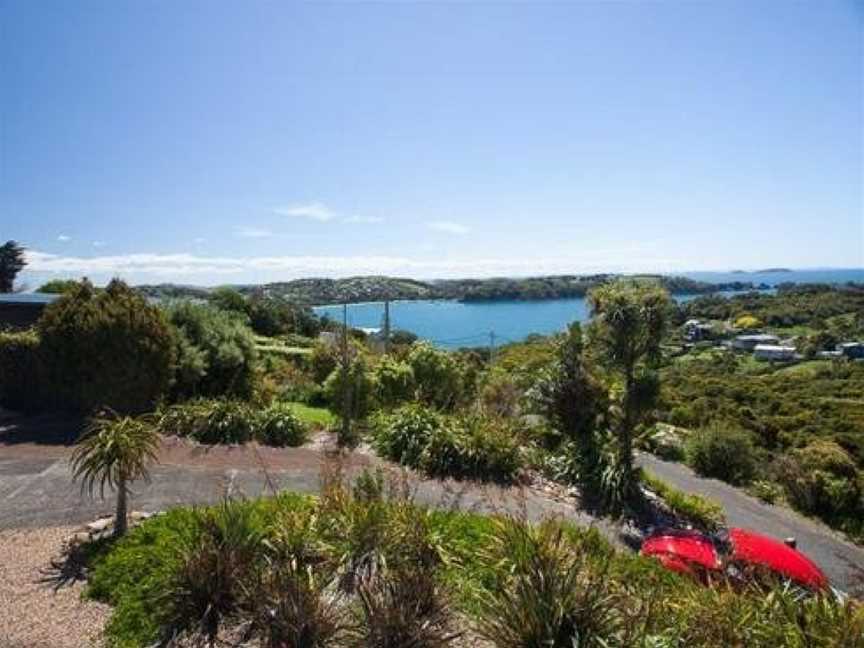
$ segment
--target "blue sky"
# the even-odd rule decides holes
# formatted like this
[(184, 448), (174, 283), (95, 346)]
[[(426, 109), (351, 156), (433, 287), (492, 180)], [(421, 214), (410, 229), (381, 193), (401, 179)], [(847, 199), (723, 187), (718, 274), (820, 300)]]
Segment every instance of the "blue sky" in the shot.
[(469, 3), (60, 2), (0, 0), (0, 239), (17, 239), (29, 248), (31, 283), (55, 276), (126, 277), (136, 282), (237, 283), (309, 276), (383, 273), (426, 277), (512, 275), (603, 270), (675, 271), (767, 267), (864, 267), (864, 76), (864, 5), (860, 2), (761, 2)]

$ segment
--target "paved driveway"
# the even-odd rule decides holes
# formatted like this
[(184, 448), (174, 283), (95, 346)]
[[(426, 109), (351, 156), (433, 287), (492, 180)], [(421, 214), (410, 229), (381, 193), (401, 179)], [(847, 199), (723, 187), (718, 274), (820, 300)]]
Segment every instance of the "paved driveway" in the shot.
[(699, 477), (683, 464), (665, 461), (648, 454), (641, 454), (636, 462), (680, 490), (705, 496), (721, 504), (725, 511), (727, 520), (730, 526), (746, 528), (780, 538), (795, 537), (798, 543), (798, 547), (822, 567), (834, 585), (847, 591), (861, 591), (864, 586), (864, 549), (849, 542), (820, 522), (804, 517), (785, 507), (769, 505), (721, 481)]
[[(183, 504), (216, 502), (227, 492), (251, 497), (284, 489), (315, 494), (320, 489), (325, 453), (320, 446), (294, 449), (201, 447), (170, 439), (164, 443), (150, 483), (136, 483), (133, 487), (132, 509), (152, 511)], [(69, 421), (46, 418), (26, 419), (0, 416), (0, 529), (82, 523), (112, 512), (112, 500), (94, 500), (82, 495), (71, 477), (68, 458), (71, 453)], [(777, 537), (797, 537), (800, 547), (822, 567), (836, 586), (851, 592), (864, 585), (864, 549), (847, 542), (825, 526), (780, 507), (769, 506), (722, 482), (700, 478), (683, 466), (643, 455), (639, 462), (679, 489), (705, 495), (723, 504), (730, 525), (745, 527)], [(579, 524), (595, 526), (613, 542), (620, 543), (618, 526), (579, 511), (567, 502), (556, 500), (534, 489), (511, 488), (422, 479), (403, 473), (365, 453), (353, 453), (339, 465), (350, 478), (369, 465), (380, 465), (392, 471), (419, 503), (434, 507), (525, 515), (533, 521), (548, 516), (561, 516)]]

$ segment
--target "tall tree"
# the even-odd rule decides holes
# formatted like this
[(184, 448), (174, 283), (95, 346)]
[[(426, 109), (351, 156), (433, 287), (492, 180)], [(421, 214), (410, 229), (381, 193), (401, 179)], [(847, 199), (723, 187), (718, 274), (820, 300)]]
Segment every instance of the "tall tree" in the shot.
[(94, 418), (72, 456), (73, 478), (81, 481), (81, 488), (92, 496), (97, 489), (104, 500), (106, 485), (117, 492), (117, 497), (114, 530), (115, 537), (122, 536), (127, 530), (128, 484), (137, 479), (149, 480), (149, 467), (156, 459), (159, 446), (159, 437), (153, 426), (145, 420), (122, 416), (110, 415)]
[(671, 303), (668, 293), (657, 282), (626, 280), (609, 283), (592, 290), (589, 294), (592, 316), (589, 333), (592, 350), (615, 379), (619, 405), (613, 426), (615, 436), (611, 460), (604, 469), (603, 488), (607, 504), (614, 510), (633, 500), (637, 494), (638, 481), (633, 466), (633, 438), (637, 429), (656, 402), (660, 385), (656, 371), (660, 356), (660, 348)]
[(26, 265), (26, 261), (24, 257), (24, 248), (15, 241), (10, 240), (0, 247), (0, 293), (9, 293), (13, 291), (13, 287), (14, 281), (18, 274)]
[(597, 494), (599, 479), (598, 469), (600, 462), (600, 443), (598, 426), (607, 408), (607, 393), (605, 388), (593, 374), (586, 360), (581, 327), (578, 322), (572, 324), (558, 341), (554, 360), (538, 383), (534, 392), (540, 406), (567, 444), (566, 448), (572, 459), (571, 477), (581, 485), (585, 496), (589, 498)]

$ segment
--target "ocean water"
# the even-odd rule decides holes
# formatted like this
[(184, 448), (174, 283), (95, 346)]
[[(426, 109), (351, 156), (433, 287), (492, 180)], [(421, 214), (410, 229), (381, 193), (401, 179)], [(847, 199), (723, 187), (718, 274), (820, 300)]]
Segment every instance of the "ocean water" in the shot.
[[(391, 328), (409, 330), (443, 348), (456, 348), (464, 346), (486, 346), (493, 342), (497, 345), (522, 340), (532, 333), (548, 334), (563, 330), (571, 321), (585, 321), (589, 315), (587, 303), (583, 297), (535, 301), (504, 301), (463, 303), (447, 300), (436, 300), (390, 302)], [(763, 283), (773, 286), (785, 282), (808, 283), (845, 283), (851, 281), (864, 282), (864, 269), (851, 270), (815, 270), (772, 273), (681, 273), (693, 279), (710, 282), (749, 281), (757, 285)], [(384, 308), (383, 303), (363, 303), (348, 305), (348, 324), (358, 328), (377, 328), (382, 325)], [(318, 306), (315, 311), (341, 321), (342, 306)], [(678, 301), (687, 301), (697, 296), (678, 295)]]

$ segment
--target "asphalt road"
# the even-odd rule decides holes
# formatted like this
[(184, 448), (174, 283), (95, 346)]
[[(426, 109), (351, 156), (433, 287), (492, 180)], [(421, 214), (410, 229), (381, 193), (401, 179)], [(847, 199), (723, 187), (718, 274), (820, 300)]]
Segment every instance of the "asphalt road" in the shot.
[(846, 591), (861, 591), (864, 586), (864, 549), (849, 542), (820, 522), (804, 517), (785, 507), (769, 505), (721, 481), (696, 476), (686, 465), (661, 460), (651, 455), (643, 454), (637, 458), (637, 463), (680, 490), (705, 496), (723, 505), (729, 526), (746, 528), (782, 539), (790, 537), (796, 538), (799, 549), (820, 565), (835, 586)]
[[(216, 502), (227, 493), (252, 497), (280, 490), (314, 493), (320, 490), (326, 455), (321, 448), (307, 447), (297, 449), (205, 448), (171, 440), (165, 443), (149, 483), (134, 483), (131, 505), (134, 510), (156, 511), (179, 505)], [(72, 479), (68, 459), (72, 449), (68, 420), (13, 418), (0, 412), (0, 529), (84, 523), (112, 512), (112, 494), (104, 500), (83, 495)], [(720, 481), (700, 478), (684, 466), (641, 455), (638, 462), (680, 490), (702, 494), (722, 504), (730, 525), (747, 528), (780, 538), (795, 537), (801, 549), (821, 566), (836, 587), (849, 591), (860, 591), (864, 585), (864, 550), (844, 540), (825, 526), (784, 508), (767, 505)], [(567, 503), (532, 488), (509, 488), (417, 478), (364, 453), (353, 453), (339, 465), (349, 478), (371, 464), (386, 468), (416, 502), (430, 507), (523, 515), (532, 521), (556, 515), (586, 526), (594, 526), (613, 542), (622, 543), (617, 525), (596, 519)]]

